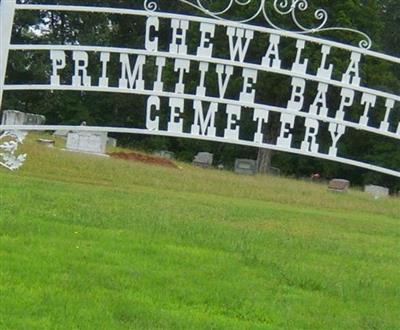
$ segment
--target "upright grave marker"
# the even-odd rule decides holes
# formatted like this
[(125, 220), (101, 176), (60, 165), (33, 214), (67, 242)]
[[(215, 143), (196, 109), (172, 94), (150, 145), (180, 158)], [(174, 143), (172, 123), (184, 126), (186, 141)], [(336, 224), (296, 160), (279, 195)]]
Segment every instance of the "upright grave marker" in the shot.
[(328, 187), (329, 190), (335, 192), (343, 193), (347, 192), (350, 187), (350, 183), (348, 180), (342, 179), (334, 179), (330, 181)]
[(257, 162), (256, 160), (246, 159), (236, 159), (235, 162), (235, 173), (240, 174), (251, 175), (255, 175), (257, 172)]
[(46, 122), (46, 117), (44, 116), (35, 114), (27, 113), (22, 112), (13, 110), (6, 110), (2, 112), (2, 119), (1, 124), (4, 125), (42, 125)]
[(366, 187), (365, 185), (364, 191), (369, 194), (374, 196), (376, 199), (388, 197), (390, 194), (390, 192), (388, 188), (380, 186), (374, 185), (367, 185)]
[(213, 154), (206, 152), (200, 152), (194, 157), (193, 164), (193, 165), (205, 168), (208, 168), (212, 166), (213, 162)]
[(107, 142), (108, 136), (107, 138), (107, 133), (83, 132), (70, 132), (68, 135), (66, 145), (67, 150), (97, 154), (101, 155), (105, 154), (106, 150)]

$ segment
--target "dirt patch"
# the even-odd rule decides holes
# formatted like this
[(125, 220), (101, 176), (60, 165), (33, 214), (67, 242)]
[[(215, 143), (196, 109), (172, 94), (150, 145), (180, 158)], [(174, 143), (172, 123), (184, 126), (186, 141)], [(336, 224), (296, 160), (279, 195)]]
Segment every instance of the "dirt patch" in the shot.
[(163, 166), (177, 169), (178, 167), (172, 160), (164, 158), (157, 156), (148, 155), (135, 152), (128, 152), (130, 153), (122, 152), (118, 152), (114, 153), (109, 153), (108, 155), (112, 157), (129, 161), (136, 161), (154, 165)]

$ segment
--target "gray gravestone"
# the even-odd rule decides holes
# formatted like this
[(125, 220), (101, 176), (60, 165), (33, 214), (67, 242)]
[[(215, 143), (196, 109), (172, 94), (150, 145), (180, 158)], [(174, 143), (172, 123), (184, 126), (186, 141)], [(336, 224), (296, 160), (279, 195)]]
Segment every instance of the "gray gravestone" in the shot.
[(107, 146), (114, 147), (114, 149), (117, 145), (117, 139), (109, 137), (108, 136), (107, 142)]
[(18, 111), (10, 110), (5, 110), (4, 112), (3, 110), (2, 121), (2, 125), (24, 125), (26, 114)]
[(67, 139), (68, 135), (71, 132), (64, 130), (58, 130), (53, 133), (54, 136), (62, 138)]
[(390, 194), (390, 192), (388, 188), (375, 185), (369, 185), (365, 186), (365, 192), (374, 196), (376, 199), (380, 198), (384, 198), (389, 196)]
[(206, 152), (199, 152), (195, 157), (193, 161), (193, 165), (198, 166), (205, 168), (211, 167), (213, 162), (213, 154)]
[(5, 110), (4, 112), (3, 110), (2, 121), (2, 125), (42, 125), (46, 122), (46, 117), (41, 115), (26, 113), (24, 113), (19, 111), (11, 110)]
[(268, 174), (275, 176), (279, 176), (277, 177), (281, 176), (281, 170), (279, 168), (273, 167), (269, 167), (268, 170)]
[(107, 140), (107, 133), (85, 132), (72, 132), (68, 134), (66, 146), (67, 150), (97, 154), (105, 154), (106, 150)]
[(329, 182), (328, 190), (335, 192), (339, 192), (342, 193), (347, 192), (350, 186), (350, 181), (342, 179), (334, 179)]
[(25, 121), (24, 125), (42, 125), (45, 123), (46, 119), (47, 118), (41, 115), (27, 113), (25, 117)]
[(246, 159), (236, 159), (235, 164), (235, 173), (239, 174), (254, 175), (257, 173), (257, 162), (256, 160)]
[(175, 159), (175, 153), (174, 153), (170, 151), (164, 150), (160, 150), (162, 151), (158, 151), (154, 152), (154, 155), (158, 155), (157, 156), (172, 160)]

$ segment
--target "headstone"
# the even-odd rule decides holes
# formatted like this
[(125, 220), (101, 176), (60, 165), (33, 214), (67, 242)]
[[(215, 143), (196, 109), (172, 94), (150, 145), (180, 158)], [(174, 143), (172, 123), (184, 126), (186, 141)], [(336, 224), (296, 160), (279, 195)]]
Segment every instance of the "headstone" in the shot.
[(340, 179), (334, 179), (330, 181), (329, 184), (328, 188), (330, 191), (343, 193), (347, 192), (350, 186), (350, 182), (348, 180)]
[(54, 136), (62, 138), (67, 139), (68, 135), (71, 132), (64, 130), (56, 130), (53, 134)]
[(27, 113), (25, 117), (25, 120), (24, 125), (42, 125), (45, 123), (46, 119), (46, 117), (41, 115)]
[(85, 132), (69, 132), (66, 145), (67, 150), (97, 154), (105, 154), (106, 150), (107, 138), (107, 133)]
[(107, 146), (114, 147), (114, 149), (117, 145), (117, 139), (109, 137), (108, 136), (107, 142)]
[(175, 153), (174, 153), (170, 151), (164, 150), (160, 150), (162, 151), (156, 151), (154, 154), (161, 157), (173, 160), (174, 158), (175, 160)]
[(4, 110), (2, 116), (2, 125), (24, 125), (26, 114), (18, 111), (10, 110)]
[(46, 122), (46, 117), (41, 115), (26, 113), (18, 111), (12, 110), (5, 110), (4, 112), (3, 110), (2, 121), (2, 125), (42, 125)]
[(277, 177), (281, 176), (281, 170), (279, 168), (273, 167), (269, 167), (268, 170), (268, 174), (275, 176), (279, 176)]
[(389, 196), (390, 194), (390, 192), (388, 188), (380, 186), (374, 185), (368, 185), (366, 186), (365, 187), (365, 192), (372, 195), (377, 199), (381, 198), (385, 198)]
[(38, 139), (38, 143), (46, 146), (50, 148), (53, 148), (55, 146), (55, 142), (54, 140), (42, 139)]
[(246, 159), (236, 159), (235, 164), (235, 173), (240, 174), (251, 175), (255, 175), (257, 172), (257, 162), (256, 160)]
[(193, 165), (205, 168), (211, 167), (213, 162), (213, 154), (206, 152), (199, 152), (195, 157), (193, 161)]

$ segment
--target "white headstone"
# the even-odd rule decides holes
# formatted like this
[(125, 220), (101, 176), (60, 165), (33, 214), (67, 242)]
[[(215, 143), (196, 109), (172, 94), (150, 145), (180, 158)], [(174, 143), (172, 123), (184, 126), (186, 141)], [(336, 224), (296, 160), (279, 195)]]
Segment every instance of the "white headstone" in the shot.
[(66, 145), (67, 150), (97, 154), (105, 154), (106, 150), (107, 140), (107, 133), (80, 132), (69, 132)]
[(390, 192), (388, 188), (380, 186), (374, 185), (369, 185), (365, 186), (365, 192), (374, 196), (376, 199), (380, 198), (384, 198), (389, 196)]
[(46, 122), (46, 117), (41, 115), (26, 113), (18, 111), (12, 110), (4, 110), (2, 116), (2, 125), (42, 125)]
[(2, 125), (24, 125), (25, 119), (26, 114), (18, 111), (10, 110), (5, 110), (4, 112), (3, 110), (2, 121)]
[(46, 119), (46, 117), (41, 115), (26, 113), (25, 116), (25, 120), (24, 125), (42, 125), (45, 123)]

